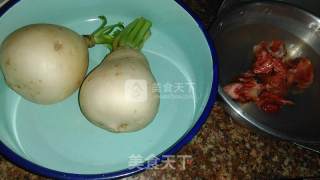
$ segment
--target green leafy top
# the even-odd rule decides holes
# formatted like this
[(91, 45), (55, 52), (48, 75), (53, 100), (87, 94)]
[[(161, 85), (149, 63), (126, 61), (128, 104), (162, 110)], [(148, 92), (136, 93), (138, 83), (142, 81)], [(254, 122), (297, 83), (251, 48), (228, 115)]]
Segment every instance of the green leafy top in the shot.
[(142, 17), (137, 18), (125, 27), (122, 22), (112, 25), (107, 25), (107, 20), (105, 16), (99, 16), (99, 18), (102, 22), (101, 24), (91, 35), (85, 36), (89, 47), (93, 47), (96, 44), (103, 44), (107, 46), (110, 50), (114, 50), (118, 48), (126, 47), (140, 50), (143, 46), (145, 41), (150, 37), (151, 33), (150, 29), (152, 25), (151, 21), (148, 20)]

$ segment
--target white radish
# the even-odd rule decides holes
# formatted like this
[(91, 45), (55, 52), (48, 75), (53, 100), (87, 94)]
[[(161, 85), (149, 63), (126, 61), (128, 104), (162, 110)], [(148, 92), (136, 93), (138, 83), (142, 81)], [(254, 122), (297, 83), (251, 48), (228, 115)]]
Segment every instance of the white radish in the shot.
[[(9, 35), (3, 42), (0, 48), (0, 64), (5, 80), (9, 87), (26, 99), (38, 104), (52, 104), (61, 101), (69, 96), (79, 88), (86, 74), (88, 66), (88, 48), (93, 46), (91, 39), (96, 39), (95, 43), (101, 44), (113, 38), (104, 32), (111, 33), (117, 27), (121, 28), (122, 24), (105, 27), (101, 27), (90, 36), (82, 36), (75, 32), (65, 27), (52, 24), (32, 24), (18, 29)], [(100, 18), (105, 20), (104, 16)]]
[(143, 18), (138, 18), (127, 26), (113, 41), (112, 51), (103, 61), (100, 65), (93, 70), (85, 79), (80, 89), (79, 100), (81, 109), (86, 118), (94, 124), (100, 127), (113, 132), (130, 132), (139, 130), (147, 126), (155, 117), (158, 111), (160, 101), (159, 92), (155, 91), (157, 84), (146, 58), (140, 51), (144, 42), (150, 35), (151, 22)]

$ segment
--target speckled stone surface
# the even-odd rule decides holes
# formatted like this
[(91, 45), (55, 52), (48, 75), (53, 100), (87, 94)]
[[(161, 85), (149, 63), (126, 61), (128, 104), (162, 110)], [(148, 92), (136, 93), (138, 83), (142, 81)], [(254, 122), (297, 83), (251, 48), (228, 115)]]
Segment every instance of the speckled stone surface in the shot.
[[(291, 143), (277, 140), (257, 134), (239, 125), (233, 121), (223, 108), (223, 103), (218, 101), (212, 110), (212, 112), (199, 134), (190, 143), (177, 153), (177, 155), (189, 157), (185, 162), (185, 168), (182, 167), (183, 162), (182, 158), (174, 158), (173, 168), (170, 167), (164, 168), (165, 163), (159, 166), (158, 169), (151, 169), (127, 179), (178, 179), (176, 180), (201, 179), (266, 179), (286, 177), (311, 177), (320, 176), (320, 154), (307, 150), (301, 148)], [(10, 163), (0, 156), (0, 180), (11, 179), (47, 179), (33, 174), (32, 174)], [(184, 0), (200, 17), (207, 27), (214, 17), (211, 13), (216, 10), (212, 6), (215, 2), (208, 0)]]

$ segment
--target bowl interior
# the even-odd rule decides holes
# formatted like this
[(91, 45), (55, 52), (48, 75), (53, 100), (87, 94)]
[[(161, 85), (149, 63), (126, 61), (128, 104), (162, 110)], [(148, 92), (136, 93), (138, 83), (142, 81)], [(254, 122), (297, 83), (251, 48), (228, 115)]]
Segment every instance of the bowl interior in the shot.
[(250, 68), (254, 60), (253, 46), (262, 41), (270, 41), (275, 39), (284, 40), (290, 56), (295, 57), (301, 56), (309, 58), (314, 66), (315, 79), (313, 85), (302, 93), (295, 95), (291, 94), (287, 97), (296, 104), (292, 106), (285, 106), (279, 113), (273, 114), (267, 114), (258, 109), (255, 104), (235, 104), (221, 89), (220, 93), (224, 98), (244, 119), (262, 130), (279, 137), (300, 142), (320, 142), (319, 130), (320, 126), (320, 115), (319, 111), (320, 103), (320, 81), (319, 76), (320, 70), (319, 66), (320, 52), (320, 34), (316, 27), (320, 27), (318, 19), (310, 14), (285, 4), (277, 3), (251, 3), (238, 8), (233, 11), (220, 21), (215, 34), (215, 42), (218, 55), (220, 59), (220, 83), (221, 87), (231, 82), (242, 72), (244, 72)]
[[(86, 174), (107, 173), (128, 168), (130, 157), (134, 155), (141, 155), (143, 161), (161, 153), (173, 145), (192, 127), (201, 115), (210, 95), (213, 78), (212, 59), (209, 47), (205, 38), (197, 24), (190, 15), (172, 0), (153, 1), (145, 0), (110, 0), (106, 1), (96, 0), (79, 0), (75, 1), (53, 0), (47, 1), (35, 0), (33, 1), (20, 1), (5, 13), (0, 19), (0, 42), (11, 32), (22, 26), (33, 23), (52, 23), (66, 26), (81, 34), (91, 33), (99, 24), (98, 15), (105, 15), (111, 24), (122, 20), (126, 24), (137, 17), (143, 16), (153, 21), (152, 35), (143, 48), (143, 52), (147, 57), (151, 65), (151, 69), (159, 84), (161, 97), (160, 110), (153, 122), (144, 129), (133, 133), (116, 134), (105, 131), (89, 123), (81, 113), (78, 105), (77, 92), (67, 99), (60, 103), (48, 106), (34, 104), (25, 100), (8, 88), (2, 75), (0, 79), (0, 139), (6, 146), (22, 157), (41, 166), (54, 170), (71, 173)], [(108, 52), (102, 45), (90, 49), (90, 65), (89, 70), (94, 69)]]

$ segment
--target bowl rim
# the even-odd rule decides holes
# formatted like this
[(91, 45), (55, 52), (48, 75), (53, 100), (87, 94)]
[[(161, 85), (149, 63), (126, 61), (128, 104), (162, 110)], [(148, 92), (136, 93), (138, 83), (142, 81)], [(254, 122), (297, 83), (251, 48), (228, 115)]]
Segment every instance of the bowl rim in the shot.
[[(218, 91), (218, 65), (219, 61), (213, 42), (200, 18), (181, 0), (174, 0), (177, 4), (181, 6), (195, 21), (198, 25), (199, 28), (205, 37), (210, 51), (213, 64), (213, 79), (211, 84), (211, 88), (209, 97), (205, 107), (199, 118), (191, 129), (187, 132), (171, 146), (166, 150), (152, 159), (143, 163), (144, 164), (134, 167), (125, 169), (118, 171), (108, 173), (94, 174), (83, 174), (69, 173), (53, 170), (36, 164), (24, 158), (17, 154), (9, 148), (0, 140), (0, 153), (8, 160), (18, 166), (28, 171), (42, 176), (47, 177), (62, 179), (109, 179), (122, 178), (134, 175), (161, 163), (166, 160), (165, 156), (169, 156), (174, 154), (191, 141), (195, 135), (199, 132), (202, 126), (206, 121), (216, 100), (216, 98)], [(12, 7), (21, 0), (10, 0), (0, 7), (0, 17)], [(150, 166), (149, 162), (152, 162), (152, 166)]]

